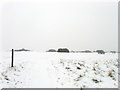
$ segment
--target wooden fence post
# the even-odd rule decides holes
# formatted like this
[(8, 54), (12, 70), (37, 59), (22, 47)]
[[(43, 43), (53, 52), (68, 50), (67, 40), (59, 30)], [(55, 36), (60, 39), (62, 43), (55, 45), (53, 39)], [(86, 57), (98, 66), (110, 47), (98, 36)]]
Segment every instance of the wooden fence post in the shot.
[(12, 56), (11, 67), (15, 66), (13, 65), (14, 55), (14, 49), (12, 49)]

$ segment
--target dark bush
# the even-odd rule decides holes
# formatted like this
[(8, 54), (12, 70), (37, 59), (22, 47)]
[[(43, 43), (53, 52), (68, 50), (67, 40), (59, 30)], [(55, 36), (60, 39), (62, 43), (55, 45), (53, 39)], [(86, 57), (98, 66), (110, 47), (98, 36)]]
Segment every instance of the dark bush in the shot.
[(69, 53), (69, 50), (66, 48), (59, 48), (57, 52), (64, 52)]
[(116, 53), (116, 51), (110, 51), (110, 53)]
[(101, 50), (97, 50), (95, 51), (99, 54), (105, 54), (105, 51)]
[(56, 52), (56, 50), (54, 49), (50, 49), (46, 52)]

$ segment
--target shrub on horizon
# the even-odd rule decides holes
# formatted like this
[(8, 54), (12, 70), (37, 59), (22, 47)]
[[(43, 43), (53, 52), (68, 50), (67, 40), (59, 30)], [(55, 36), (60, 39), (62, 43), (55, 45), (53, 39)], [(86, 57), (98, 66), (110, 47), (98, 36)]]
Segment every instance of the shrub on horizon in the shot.
[(105, 54), (105, 51), (101, 50), (97, 50), (95, 51), (99, 54)]
[(66, 48), (59, 48), (57, 52), (62, 52), (69, 53), (70, 51)]

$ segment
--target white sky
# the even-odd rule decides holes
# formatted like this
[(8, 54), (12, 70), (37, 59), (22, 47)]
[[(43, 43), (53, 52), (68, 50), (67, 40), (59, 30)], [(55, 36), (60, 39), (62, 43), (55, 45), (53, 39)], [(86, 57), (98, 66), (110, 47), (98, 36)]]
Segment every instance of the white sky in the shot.
[(35, 50), (44, 51), (48, 50), (49, 48), (53, 48), (57, 49), (60, 47), (66, 47), (72, 50), (85, 50), (87, 49), (92, 50), (101, 49), (109, 51), (110, 50), (118, 50), (118, 10), (117, 1), (119, 0), (94, 0), (90, 1), (86, 0), (63, 0), (38, 0), (35, 1), (31, 0), (22, 0), (18, 1), (12, 0), (11, 1), (5, 0), (6, 1), (2, 1), (0, 8), (0, 17), (1, 41), (2, 49), (4, 50), (8, 50), (12, 48), (26, 48)]

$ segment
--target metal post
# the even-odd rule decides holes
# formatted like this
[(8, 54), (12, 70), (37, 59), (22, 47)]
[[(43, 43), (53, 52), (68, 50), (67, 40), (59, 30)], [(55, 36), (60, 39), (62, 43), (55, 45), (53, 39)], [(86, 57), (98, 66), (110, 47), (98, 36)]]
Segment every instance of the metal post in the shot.
[(12, 56), (11, 67), (13, 67), (13, 63), (14, 55), (14, 49), (12, 49)]

